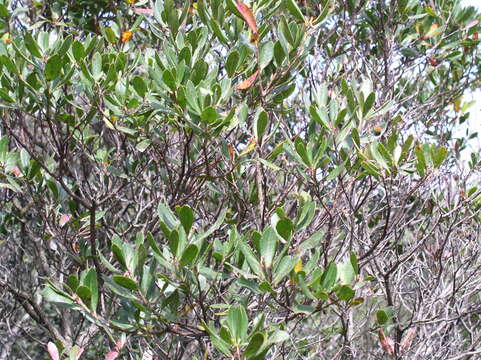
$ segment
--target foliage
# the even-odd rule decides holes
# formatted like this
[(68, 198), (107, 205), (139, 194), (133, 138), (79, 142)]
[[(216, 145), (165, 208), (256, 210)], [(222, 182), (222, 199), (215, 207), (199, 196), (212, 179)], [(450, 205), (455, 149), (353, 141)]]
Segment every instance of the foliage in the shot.
[(459, 358), (479, 353), (481, 289), (479, 238), (481, 195), (476, 174), (480, 169), (479, 153), (473, 152), (467, 164), (460, 161), (475, 133), (456, 138), (455, 131), (470, 115), (462, 94), (479, 86), (479, 14), (453, 0), (424, 3), (415, 0), (381, 1), (364, 0), (330, 1), (261, 0), (248, 2), (215, 0), (185, 1), (3, 1), (0, 8), (2, 42), (0, 46), (0, 104), (2, 117), (0, 144), (0, 223), (2, 318), (2, 338), (1, 359), (41, 355), (55, 359), (262, 359), (372, 359), (384, 356), (395, 359)]

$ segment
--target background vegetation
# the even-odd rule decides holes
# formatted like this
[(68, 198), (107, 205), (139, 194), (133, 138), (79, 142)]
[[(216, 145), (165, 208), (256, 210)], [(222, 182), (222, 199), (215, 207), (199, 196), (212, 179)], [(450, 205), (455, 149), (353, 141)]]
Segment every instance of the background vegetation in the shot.
[(182, 1), (4, 0), (0, 2), (0, 317), (0, 359), (453, 359), (475, 359), (481, 354), (480, 153), (467, 153), (467, 143), (477, 135), (468, 128), (464, 137), (454, 137), (469, 115), (463, 94), (480, 86), (479, 14), (455, 0), (335, 0)]

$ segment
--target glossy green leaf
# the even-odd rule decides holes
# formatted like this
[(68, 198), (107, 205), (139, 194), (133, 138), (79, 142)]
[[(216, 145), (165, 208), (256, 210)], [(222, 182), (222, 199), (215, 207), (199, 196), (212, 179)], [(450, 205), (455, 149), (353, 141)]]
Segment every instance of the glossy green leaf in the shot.
[(246, 245), (243, 241), (239, 241), (239, 247), (251, 269), (258, 277), (262, 278), (264, 275), (263, 276), (263, 271), (259, 261), (247, 244)]
[(260, 49), (259, 60), (259, 66), (261, 70), (267, 67), (272, 60), (274, 55), (274, 44), (272, 41), (268, 41), (262, 45)]
[(281, 281), (293, 270), (297, 263), (298, 263), (299, 259), (298, 257), (290, 256), (284, 256), (282, 259), (273, 271), (273, 284), (277, 284)]
[(112, 29), (111, 27), (106, 27), (104, 30), (105, 36), (108, 42), (112, 44), (114, 44), (118, 43), (118, 39), (116, 34), (115, 33)]
[(25, 45), (28, 50), (33, 56), (38, 58), (42, 58), (42, 54), (38, 45), (36, 41), (32, 36), (30, 32), (26, 32), (24, 37)]
[(184, 251), (181, 258), (179, 265), (182, 267), (186, 266), (191, 265), (193, 261), (196, 257), (199, 251), (197, 246), (193, 244), (190, 244)]
[(337, 267), (335, 263), (330, 263), (327, 268), (324, 272), (321, 278), (321, 286), (324, 290), (328, 291), (332, 289), (332, 287), (336, 284), (337, 276)]
[(158, 206), (158, 215), (161, 221), (162, 221), (166, 224), (170, 231), (171, 230), (172, 230), (177, 226), (178, 222), (175, 217), (173, 212), (169, 209), (167, 205), (162, 202), (160, 202)]
[(187, 234), (189, 233), (192, 227), (194, 220), (194, 213), (192, 209), (187, 205), (185, 205), (181, 207), (177, 207), (176, 210), (177, 214), (184, 229)]
[(265, 340), (265, 335), (262, 333), (258, 332), (253, 335), (244, 351), (244, 352), (243, 356), (248, 359), (249, 358), (258, 354), (262, 349), (266, 339)]
[(102, 58), (100, 53), (98, 52), (97, 52), (93, 55), (92, 60), (92, 64), (91, 68), (92, 72), (92, 76), (94, 80), (98, 80), (101, 78), (102, 74)]
[(238, 66), (239, 58), (239, 52), (234, 50), (228, 56), (225, 65), (226, 70), (229, 77), (232, 77), (236, 72)]
[(294, 225), (292, 221), (288, 218), (284, 218), (280, 220), (277, 222), (276, 227), (277, 232), (284, 240), (289, 241), (293, 233), (294, 229)]
[(138, 287), (136, 282), (130, 278), (125, 276), (119, 275), (114, 275), (113, 277), (112, 275), (112, 280), (119, 285), (127, 289), (132, 290), (137, 290)]
[(43, 289), (41, 293), (43, 298), (47, 301), (55, 304), (58, 306), (63, 307), (67, 307), (71, 308), (76, 307), (76, 305), (74, 301), (68, 296), (62, 294), (54, 290), (48, 285)]
[(91, 298), (90, 307), (95, 314), (97, 306), (99, 298), (99, 293), (97, 277), (97, 273), (94, 268), (90, 268), (87, 273), (83, 282), (86, 287), (90, 290), (91, 296)]
[(201, 117), (202, 121), (209, 123), (214, 122), (218, 119), (218, 114), (216, 110), (213, 107), (209, 106), (202, 111)]
[(248, 320), (247, 313), (242, 305), (235, 305), (230, 308), (228, 314), (227, 319), (227, 323), (231, 333), (234, 339), (238, 341), (242, 341), (247, 337)]
[(295, 0), (284, 0), (284, 3), (289, 12), (299, 21), (302, 23), (305, 23), (305, 19), (303, 14), (297, 4)]
[(148, 91), (148, 89), (147, 85), (145, 81), (142, 77), (138, 76), (135, 76), (132, 80), (132, 84), (135, 90), (139, 96), (144, 97)]
[(257, 114), (255, 124), (255, 136), (258, 140), (259, 139), (263, 136), (264, 136), (266, 130), (268, 126), (269, 120), (268, 114), (263, 110), (262, 110)]
[(261, 260), (266, 268), (271, 268), (272, 264), (278, 244), (278, 239), (276, 233), (272, 227), (267, 227), (263, 233), (262, 237), (260, 241), (260, 250)]
[(343, 285), (336, 290), (336, 294), (339, 300), (347, 301), (351, 300), (354, 296), (355, 295), (355, 291), (350, 288), (350, 287), (346, 285)]
[(383, 310), (378, 310), (376, 313), (376, 320), (379, 325), (383, 325), (386, 324), (389, 319), (387, 313)]
[(337, 267), (339, 279), (341, 284), (346, 284), (346, 285), (350, 284), (354, 281), (356, 274), (350, 259), (347, 259)]
[(60, 76), (61, 71), (63, 66), (63, 61), (61, 57), (57, 55), (52, 55), (48, 60), (45, 66), (45, 78), (49, 81), (53, 80), (59, 76)]
[(374, 93), (370, 93), (366, 99), (364, 103), (363, 109), (362, 114), (363, 112), (363, 116), (366, 116), (373, 106), (375, 101), (375, 95)]

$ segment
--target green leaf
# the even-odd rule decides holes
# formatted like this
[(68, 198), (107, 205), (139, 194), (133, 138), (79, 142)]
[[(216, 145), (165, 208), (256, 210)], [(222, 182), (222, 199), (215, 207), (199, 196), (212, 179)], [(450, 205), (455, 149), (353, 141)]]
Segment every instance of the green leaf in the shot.
[(206, 238), (212, 234), (214, 232), (219, 229), (224, 222), (226, 215), (228, 209), (224, 209), (214, 224), (205, 232), (197, 236), (197, 241), (200, 241)]
[(73, 291), (77, 290), (76, 289), (79, 285), (79, 280), (77, 276), (75, 275), (70, 275), (67, 280), (66, 283), (69, 288)]
[(416, 167), (420, 176), (424, 178), (426, 167), (427, 169), (425, 156), (423, 148), (419, 146), (416, 146), (415, 148), (415, 152), (417, 159)]
[(212, 30), (216, 36), (223, 44), (227, 45), (230, 43), (229, 42), (221, 28), (219, 24), (216, 20), (212, 18), (209, 23), (212, 29)]
[(298, 218), (296, 224), (296, 230), (299, 231), (308, 226), (312, 221), (315, 215), (316, 208), (316, 204), (312, 201), (306, 201), (302, 206), (301, 213)]
[(433, 166), (436, 168), (440, 167), (446, 158), (448, 154), (446, 147), (440, 146), (442, 147), (438, 147), (434, 146), (433, 145), (431, 153), (431, 157), (433, 161)]
[(257, 115), (255, 121), (255, 135), (256, 139), (260, 139), (264, 134), (269, 122), (268, 114), (263, 110), (261, 110)]
[(265, 281), (264, 281), (260, 284), (259, 285), (259, 290), (263, 292), (268, 292), (274, 295), (276, 294), (269, 282)]
[(381, 309), (376, 312), (376, 320), (378, 324), (382, 325), (386, 323), (389, 319), (388, 315), (387, 314), (384, 310)]
[(281, 281), (293, 270), (297, 263), (298, 263), (299, 259), (298, 257), (290, 256), (284, 256), (277, 266), (273, 272), (273, 283), (276, 285)]
[(230, 308), (228, 313), (227, 320), (227, 325), (234, 339), (238, 342), (245, 340), (247, 335), (248, 323), (248, 319), (246, 311), (242, 305), (237, 305)]
[(181, 258), (179, 265), (182, 267), (186, 266), (191, 264), (192, 262), (196, 257), (199, 251), (197, 246), (193, 244), (190, 244), (184, 251)]
[(247, 346), (244, 351), (244, 357), (247, 358), (257, 355), (262, 349), (265, 342), (265, 335), (262, 333), (258, 332), (253, 335)]
[(354, 296), (355, 295), (355, 291), (350, 288), (350, 287), (346, 285), (342, 285), (341, 287), (336, 290), (336, 294), (339, 300), (347, 301), (351, 300)]
[(313, 313), (316, 309), (314, 306), (306, 304), (302, 304), (296, 303), (293, 308), (294, 313), (299, 313), (309, 315)]
[(136, 149), (140, 152), (144, 152), (151, 144), (151, 141), (147, 139), (146, 139), (144, 140), (143, 140), (136, 145)]
[(0, 55), (0, 63), (4, 65), (7, 69), (7, 70), (13, 74), (17, 74), (18, 72), (17, 68), (16, 66), (8, 56), (4, 55)]
[(237, 69), (239, 60), (239, 52), (235, 50), (228, 55), (225, 65), (226, 70), (229, 77), (232, 77), (235, 73)]
[(111, 27), (106, 27), (104, 30), (105, 36), (108, 42), (112, 44), (116, 44), (118, 41), (117, 36)]
[(300, 244), (299, 248), (302, 250), (306, 250), (320, 247), (321, 241), (321, 240), (324, 236), (324, 233), (320, 232), (315, 232), (306, 240)]
[(15, 101), (4, 89), (0, 88), (0, 98), (6, 102), (9, 103), (14, 103)]
[(166, 70), (163, 73), (162, 78), (163, 82), (172, 90), (175, 90), (177, 86), (176, 87), (176, 82), (174, 77), (170, 71)]
[(144, 265), (142, 273), (142, 278), (140, 286), (141, 292), (142, 290), (143, 295), (147, 297), (155, 279), (155, 272), (157, 265), (157, 263), (155, 259), (150, 262), (149, 266), (145, 265)]
[(95, 314), (96, 312), (99, 296), (98, 286), (97, 279), (97, 273), (94, 268), (90, 268), (87, 273), (84, 280), (84, 285), (87, 286), (90, 291), (91, 295), (91, 301), (90, 305), (91, 309)]
[(274, 43), (271, 41), (269, 41), (262, 45), (262, 46), (260, 50), (259, 59), (259, 66), (261, 70), (267, 67), (273, 58), (274, 54)]
[(359, 275), (359, 267), (357, 257), (355, 254), (356, 253), (351, 253), (350, 256), (350, 261), (354, 271), (355, 275)]
[(248, 245), (243, 242), (245, 241), (239, 240), (239, 247), (251, 269), (258, 277), (263, 278), (264, 274), (261, 266), (258, 260)]
[(278, 67), (282, 65), (286, 57), (286, 52), (285, 54), (284, 49), (280, 41), (277, 41), (274, 46), (274, 56), (276, 64)]
[(303, 14), (302, 13), (295, 0), (284, 0), (284, 3), (289, 12), (299, 21), (303, 23), (305, 23), (305, 19)]
[(306, 146), (305, 145), (301, 138), (297, 137), (295, 140), (295, 148), (297, 153), (307, 167), (311, 167), (311, 160), (307, 152)]
[(314, 25), (317, 25), (324, 21), (328, 16), (331, 9), (331, 0), (328, 0), (328, 1), (324, 3), (324, 7), (320, 13), (320, 14), (314, 21)]
[(123, 298), (132, 300), (136, 301), (140, 301), (139, 300), (131, 291), (124, 287), (119, 285), (111, 279), (107, 277), (104, 274), (103, 278), (105, 282), (104, 283), (111, 291), (117, 295), (122, 297)]
[(194, 220), (194, 213), (192, 209), (187, 205), (185, 205), (181, 207), (177, 207), (176, 210), (177, 214), (186, 233), (187, 234), (188, 234), (192, 227)]
[(256, 158), (256, 161), (258, 161), (267, 167), (272, 169), (273, 170), (278, 171), (283, 170), (278, 166), (276, 165), (271, 162), (264, 159), (258, 158)]
[(92, 57), (92, 76), (95, 81), (99, 80), (101, 78), (102, 74), (102, 57), (100, 53), (99, 52), (95, 52), (95, 53)]
[(202, 111), (201, 117), (202, 121), (209, 123), (215, 122), (218, 118), (218, 114), (216, 110), (211, 106), (209, 106)]
[(274, 343), (278, 343), (286, 341), (290, 338), (290, 336), (288, 332), (283, 330), (276, 330), (270, 335), (267, 342), (272, 344)]
[(278, 240), (277, 235), (273, 228), (269, 226), (264, 230), (263, 235), (260, 241), (260, 254), (262, 257), (266, 268), (271, 268), (272, 264), (278, 244)]
[(119, 285), (127, 289), (132, 290), (137, 290), (138, 288), (137, 283), (133, 280), (132, 279), (125, 276), (119, 275), (114, 275), (113, 277), (112, 275), (112, 280)]
[(115, 256), (117, 261), (125, 268), (127, 267), (125, 256), (123, 250), (123, 246), (122, 242), (118, 236), (114, 235), (111, 241), (112, 245), (111, 244), (111, 249)]
[(30, 32), (26, 32), (24, 37), (25, 45), (29, 52), (34, 56), (38, 58), (42, 58), (42, 54), (38, 45), (36, 41), (32, 36)]
[(288, 218), (284, 218), (280, 220), (279, 220), (276, 225), (276, 229), (278, 233), (284, 240), (289, 241), (291, 237), (294, 230), (294, 225), (290, 219)]
[(350, 260), (351, 259), (346, 259), (345, 261), (338, 266), (339, 279), (341, 284), (350, 284), (354, 281), (355, 277), (355, 272)]
[[(232, 358), (232, 353), (231, 355), (229, 347), (230, 348), (229, 344), (220, 337), (213, 328), (204, 323), (202, 326), (209, 334), (211, 340), (215, 348), (216, 348), (226, 356), (229, 358)], [(199, 0), (199, 2), (201, 1), (203, 0)]]
[(0, 4), (0, 17), (5, 18), (3, 19), (7, 19), (9, 17), (9, 13), (8, 9), (4, 4)]
[(329, 181), (334, 179), (338, 177), (340, 174), (345, 168), (345, 164), (344, 162), (342, 163), (330, 171), (327, 177), (326, 176), (326, 181)]
[(177, 226), (178, 222), (175, 217), (172, 211), (164, 203), (160, 202), (158, 206), (158, 215), (161, 221), (162, 221), (166, 224), (170, 231), (171, 230), (172, 230)]
[(76, 306), (75, 302), (69, 297), (58, 292), (53, 289), (52, 289), (50, 285), (47, 285), (41, 292), (42, 296), (46, 301), (51, 302), (59, 306), (64, 307), (71, 307), (69, 308), (76, 307)]
[(81, 285), (77, 287), (76, 292), (77, 294), (81, 299), (84, 304), (88, 304), (91, 300), (91, 296), (92, 296), (90, 289), (86, 286), (85, 285)]
[(337, 267), (335, 263), (330, 263), (327, 268), (324, 272), (321, 278), (321, 286), (324, 290), (329, 291), (335, 285), (337, 278)]
[(177, 257), (180, 251), (182, 250), (182, 246), (179, 246), (180, 241), (179, 240), (179, 233), (177, 230), (173, 230), (170, 235), (168, 240), (169, 248), (172, 254), (173, 255)]
[(177, 34), (179, 27), (179, 20), (176, 7), (175, 6), (174, 0), (165, 0), (164, 3), (164, 10), (166, 14), (167, 18), (167, 23), (174, 39), (177, 35)]
[(61, 57), (57, 55), (52, 55), (48, 60), (45, 67), (45, 76), (47, 81), (49, 81), (53, 80), (59, 76), (62, 69), (63, 63), (62, 59)]
[(374, 93), (370, 93), (366, 99), (364, 103), (363, 110), (363, 116), (366, 116), (368, 112), (369, 112), (374, 104), (375, 100), (375, 95)]
[(135, 76), (132, 80), (132, 84), (135, 90), (139, 96), (144, 97), (145, 95), (148, 91), (148, 89), (147, 85), (142, 77), (138, 76)]

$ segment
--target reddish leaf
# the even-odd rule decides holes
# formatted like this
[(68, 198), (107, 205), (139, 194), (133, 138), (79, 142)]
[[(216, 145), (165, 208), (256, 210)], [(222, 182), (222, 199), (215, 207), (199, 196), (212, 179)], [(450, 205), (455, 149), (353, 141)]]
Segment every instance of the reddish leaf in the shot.
[(380, 342), (385, 351), (390, 355), (393, 355), (394, 353), (394, 341), (390, 338), (385, 335), (383, 330), (380, 330), (379, 332), (379, 336)]
[(149, 8), (134, 8), (134, 13), (144, 15), (153, 15), (153, 9)]
[(60, 358), (57, 346), (52, 342), (49, 342), (47, 345), (47, 350), (52, 360), (59, 360)]
[(12, 172), (14, 176), (19, 177), (21, 174), (21, 172), (19, 168), (18, 167), (14, 167), (16, 168), (12, 169)]
[(236, 89), (239, 90), (246, 90), (250, 88), (255, 82), (258, 75), (259, 71), (256, 71), (256, 72), (246, 79), (236, 86)]
[(238, 10), (241, 14), (251, 30), (254, 34), (257, 34), (257, 24), (254, 16), (251, 9), (246, 5), (240, 1), (236, 1), (236, 6)]
[(106, 356), (104, 360), (113, 360), (117, 359), (119, 355), (119, 351), (116, 349), (112, 350), (106, 355)]
[(62, 227), (70, 220), (71, 216), (70, 214), (62, 214), (59, 221), (59, 225)]
[(401, 352), (409, 348), (414, 338), (416, 332), (415, 328), (410, 328), (407, 333), (403, 338), (400, 344), (400, 348)]
[(479, 24), (479, 20), (474, 20), (470, 22), (465, 28), (465, 30), (475, 26)]
[(119, 355), (121, 350), (125, 344), (125, 339), (118, 339), (116, 343), (114, 349), (111, 350), (106, 356), (104, 360), (113, 360), (117, 359)]
[(436, 58), (432, 57), (428, 57), (428, 59), (427, 59), (430, 65), (434, 67), (438, 66), (439, 64), (439, 63)]
[(73, 352), (73, 349), (71, 350), (69, 356), (70, 354), (70, 359), (75, 360), (81, 359), (80, 358), (81, 356), (84, 351), (84, 348), (82, 347), (76, 347), (75, 345), (75, 352)]

